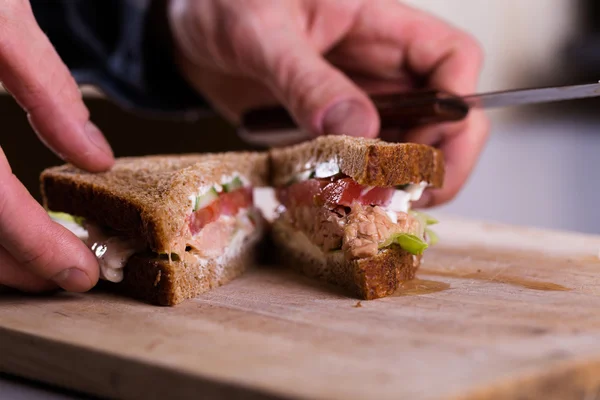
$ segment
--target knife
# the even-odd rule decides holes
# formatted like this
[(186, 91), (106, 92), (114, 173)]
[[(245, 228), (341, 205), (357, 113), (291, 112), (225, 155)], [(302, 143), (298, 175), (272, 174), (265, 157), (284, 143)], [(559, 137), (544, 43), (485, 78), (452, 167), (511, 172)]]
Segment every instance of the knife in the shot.
[[(370, 96), (380, 116), (381, 130), (394, 129), (409, 129), (430, 124), (459, 121), (466, 118), (471, 108), (494, 108), (561, 101), (594, 97), (600, 96), (600, 83), (577, 85), (500, 91), (461, 96), (442, 91), (428, 90), (403, 93), (379, 94)], [(267, 107), (248, 111), (242, 117), (238, 132), (241, 138), (249, 143), (261, 146), (272, 146), (287, 145), (309, 139), (308, 133), (300, 131), (290, 114), (282, 107)]]

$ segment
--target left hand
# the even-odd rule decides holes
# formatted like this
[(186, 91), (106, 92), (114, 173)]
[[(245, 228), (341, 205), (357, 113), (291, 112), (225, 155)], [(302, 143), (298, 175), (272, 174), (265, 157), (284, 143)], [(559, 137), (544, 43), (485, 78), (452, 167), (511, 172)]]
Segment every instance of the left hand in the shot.
[[(238, 122), (241, 114), (250, 108), (280, 102), (287, 108), (300, 126), (314, 134), (344, 134), (354, 136), (375, 137), (380, 134), (378, 113), (366, 93), (379, 83), (378, 91), (386, 91), (400, 86), (407, 90), (417, 86), (449, 91), (458, 94), (468, 94), (475, 91), (483, 57), (478, 45), (469, 35), (428, 14), (392, 0), (170, 0), (169, 19), (175, 42), (180, 69), (191, 84), (231, 121)], [(483, 112), (473, 111), (465, 121), (423, 128), (392, 138), (438, 146), (444, 151), (447, 171), (443, 189), (427, 193), (419, 205), (428, 206), (445, 202), (453, 198), (465, 182), (477, 160), (488, 135), (488, 124)]]

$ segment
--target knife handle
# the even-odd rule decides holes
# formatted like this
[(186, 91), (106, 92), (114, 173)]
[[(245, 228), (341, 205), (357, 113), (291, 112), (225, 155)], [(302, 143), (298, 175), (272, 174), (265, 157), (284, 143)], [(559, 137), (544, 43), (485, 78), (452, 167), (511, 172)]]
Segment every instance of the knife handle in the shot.
[[(394, 129), (409, 129), (424, 125), (463, 120), (469, 112), (469, 105), (459, 97), (445, 92), (427, 90), (414, 92), (374, 95), (370, 96), (380, 116), (381, 124), (381, 130)], [(254, 132), (262, 134), (272, 131), (288, 131), (297, 127), (296, 123), (287, 111), (282, 107), (268, 107), (250, 110), (242, 116), (241, 127), (245, 132), (245, 136), (249, 137)]]

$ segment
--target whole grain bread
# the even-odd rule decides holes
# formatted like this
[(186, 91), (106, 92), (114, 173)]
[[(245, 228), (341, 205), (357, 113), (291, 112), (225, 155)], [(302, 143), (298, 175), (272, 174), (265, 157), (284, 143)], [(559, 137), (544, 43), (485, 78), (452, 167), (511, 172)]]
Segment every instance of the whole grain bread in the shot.
[(186, 233), (186, 218), (190, 214), (192, 205), (189, 196), (203, 186), (220, 183), (221, 177), (237, 173), (247, 178), (254, 187), (265, 186), (268, 182), (268, 166), (267, 155), (263, 153), (235, 153), (172, 155), (118, 158), (112, 170), (102, 173), (89, 173), (69, 165), (50, 168), (43, 171), (40, 178), (43, 203), (48, 210), (63, 212), (80, 217), (116, 231), (123, 235), (141, 240), (155, 253), (169, 253), (184, 254), (186, 242), (179, 239)]
[[(325, 161), (337, 160), (342, 172), (361, 184), (375, 186), (392, 186), (425, 181), (436, 187), (442, 186), (444, 171), (443, 157), (439, 151), (427, 146), (411, 144), (391, 144), (375, 140), (328, 136), (289, 148), (272, 150), (268, 153), (237, 153), (170, 155), (120, 158), (109, 172), (101, 173), (87, 173), (68, 164), (44, 170), (40, 177), (44, 206), (49, 210), (63, 212), (80, 217), (129, 237), (140, 238), (147, 246), (147, 251), (130, 257), (124, 269), (124, 280), (119, 283), (102, 282), (101, 285), (157, 305), (174, 305), (232, 280), (254, 263), (257, 247), (261, 242), (260, 232), (247, 242), (236, 256), (226, 261), (219, 259), (201, 261), (186, 251), (179, 240), (185, 229), (191, 206), (190, 197), (199, 187), (220, 182), (221, 177), (239, 173), (245, 177), (256, 187), (283, 184), (296, 174)], [(421, 260), (396, 246), (380, 251), (376, 257), (349, 261), (332, 253), (321, 258), (294, 246), (293, 231), (279, 221), (274, 222), (270, 239), (277, 251), (286, 255), (285, 261), (309, 276), (318, 277), (346, 288), (361, 299), (372, 299), (386, 296), (394, 292), (403, 281), (412, 279)], [(159, 256), (155, 253), (176, 253), (181, 257), (177, 262)]]
[(415, 256), (405, 251), (396, 245), (382, 250), (374, 257), (352, 260), (346, 259), (341, 252), (324, 253), (313, 245), (314, 249), (307, 246), (299, 246), (298, 244), (309, 239), (301, 238), (303, 234), (295, 230), (281, 219), (277, 219), (273, 223), (271, 230), (271, 240), (274, 244), (279, 260), (287, 265), (309, 277), (316, 278), (347, 289), (349, 293), (363, 300), (375, 299), (391, 295), (398, 289), (403, 282), (413, 279), (421, 261), (421, 256)]
[(271, 183), (276, 186), (284, 185), (292, 179), (297, 174), (313, 168), (319, 163), (327, 162), (333, 160), (338, 164), (342, 173), (352, 178), (360, 184), (371, 186), (394, 186), (412, 183), (428, 182), (432, 186), (438, 188), (442, 186), (445, 172), (443, 154), (438, 150), (429, 146), (410, 143), (390, 143), (375, 139), (369, 139), (344, 136), (323, 136), (314, 140), (289, 147), (272, 149), (270, 153), (271, 173)]
[(118, 283), (101, 281), (98, 286), (154, 305), (169, 306), (177, 305), (187, 299), (194, 298), (207, 291), (226, 284), (241, 275), (249, 268), (256, 264), (257, 250), (262, 235), (258, 234), (250, 238), (244, 245), (237, 254), (227, 260), (211, 259), (201, 262), (190, 253), (185, 253), (179, 261), (171, 261), (165, 258), (157, 258), (155, 254), (145, 253), (133, 255), (128, 261), (123, 271), (124, 275), (123, 280)]

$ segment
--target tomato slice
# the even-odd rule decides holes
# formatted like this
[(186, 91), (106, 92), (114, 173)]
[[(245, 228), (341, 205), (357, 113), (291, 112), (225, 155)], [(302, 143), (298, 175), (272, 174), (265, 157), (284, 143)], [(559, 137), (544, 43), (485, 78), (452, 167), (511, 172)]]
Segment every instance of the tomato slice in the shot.
[(347, 206), (351, 206), (354, 201), (364, 205), (370, 205), (387, 206), (390, 202), (395, 190), (394, 188), (380, 187), (367, 187), (359, 184), (350, 178), (343, 178), (333, 181), (326, 179), (313, 179), (293, 184), (289, 187), (278, 189), (277, 194), (278, 200), (283, 204), (288, 207), (312, 205), (324, 205), (328, 207)]
[(216, 220), (223, 215), (233, 216), (237, 214), (240, 209), (251, 207), (253, 203), (253, 192), (251, 187), (244, 187), (233, 191), (219, 194), (216, 200), (204, 207), (194, 212), (189, 219), (189, 227), (192, 234), (198, 233), (203, 227)]
[(296, 183), (295, 183), (287, 187), (280, 188), (276, 193), (278, 200), (283, 204), (288, 207), (314, 204), (318, 195), (325, 186), (330, 182), (326, 180), (318, 179), (312, 179)]

